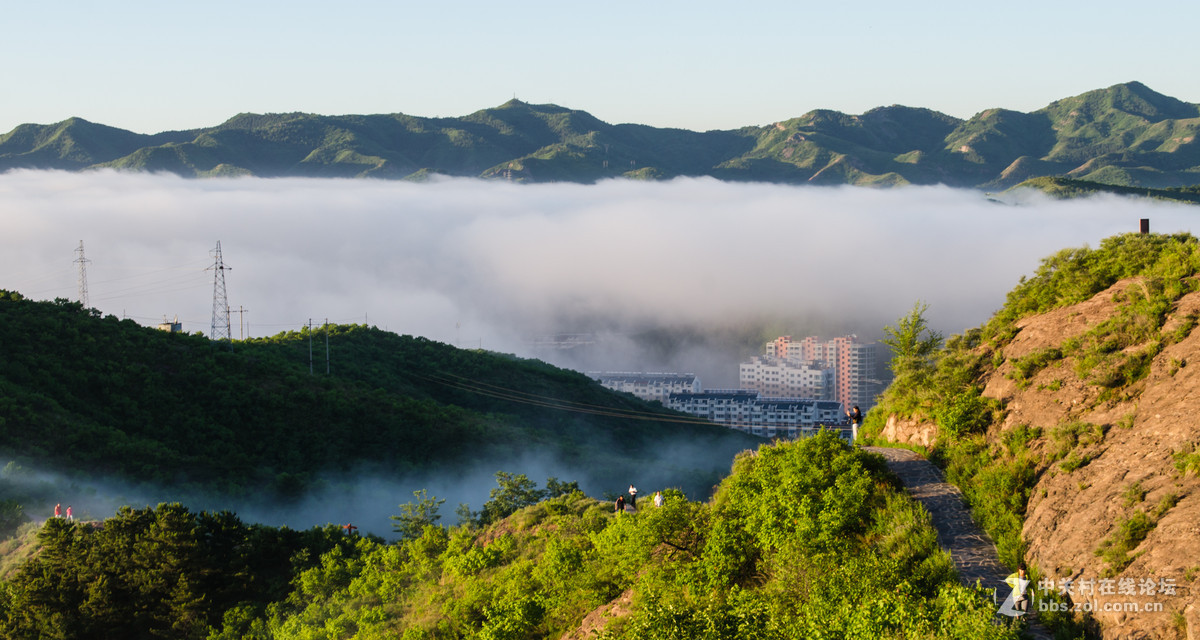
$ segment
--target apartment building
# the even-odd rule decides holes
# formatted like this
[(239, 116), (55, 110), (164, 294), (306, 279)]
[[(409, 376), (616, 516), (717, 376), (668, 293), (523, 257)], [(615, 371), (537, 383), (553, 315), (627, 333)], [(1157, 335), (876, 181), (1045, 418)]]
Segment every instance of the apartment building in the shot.
[(739, 365), (739, 388), (756, 390), (766, 396), (803, 398), (821, 400), (832, 400), (835, 387), (835, 376), (833, 368), (822, 362), (810, 362), (767, 356), (759, 356)]
[[(833, 379), (827, 395), (821, 397), (839, 402), (848, 407), (858, 405), (864, 412), (874, 404), (875, 396), (881, 391), (879, 383), (875, 378), (877, 343), (861, 343), (855, 334), (822, 341), (813, 335), (794, 342), (791, 336), (781, 336), (765, 344), (763, 356), (754, 360), (775, 361), (779, 363), (790, 363), (795, 366), (803, 365), (816, 370), (831, 370)], [(758, 374), (772, 376), (771, 382), (781, 374)], [(747, 374), (754, 375), (755, 371), (751, 367)], [(744, 379), (741, 384), (748, 387)]]
[(641, 399), (666, 404), (670, 393), (699, 393), (701, 389), (700, 379), (694, 374), (689, 373), (631, 372), (590, 372), (586, 374), (598, 381), (603, 386), (613, 390), (627, 392)]
[(812, 434), (824, 426), (846, 432), (841, 436), (849, 439), (849, 429), (844, 425), (845, 411), (842, 403), (809, 399), (763, 396), (758, 391), (746, 389), (714, 390), (696, 393), (672, 393), (666, 404), (669, 408), (752, 434), (770, 438), (777, 437), (796, 438)]

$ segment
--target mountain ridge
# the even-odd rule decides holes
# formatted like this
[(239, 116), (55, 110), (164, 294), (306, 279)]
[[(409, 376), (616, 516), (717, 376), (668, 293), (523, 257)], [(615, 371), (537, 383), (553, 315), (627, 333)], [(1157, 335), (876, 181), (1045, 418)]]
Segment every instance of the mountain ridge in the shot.
[(1005, 188), (1034, 177), (1059, 176), (1125, 186), (1161, 188), (1200, 184), (1199, 105), (1164, 96), (1136, 80), (1058, 100), (1030, 113), (992, 107), (964, 120), (925, 108), (896, 105), (878, 107), (856, 115), (821, 108), (773, 124), (700, 132), (627, 123), (609, 124), (584, 111), (551, 104), (534, 105), (516, 99), (460, 117), (420, 117), (401, 113), (329, 116), (305, 113), (237, 114), (215, 127), (141, 135), (76, 118), (49, 125), (23, 124), (0, 136), (0, 170), (28, 169), (159, 171), (190, 177), (233, 176), (422, 179), (432, 174), (532, 182), (590, 182), (613, 178), (666, 179), (683, 176), (708, 176), (723, 180), (807, 184), (899, 185), (934, 184), (984, 189)]

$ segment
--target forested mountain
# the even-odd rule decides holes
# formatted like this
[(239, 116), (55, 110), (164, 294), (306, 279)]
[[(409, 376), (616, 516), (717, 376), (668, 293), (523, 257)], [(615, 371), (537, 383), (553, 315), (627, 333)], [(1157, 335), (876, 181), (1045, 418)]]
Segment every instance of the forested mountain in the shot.
[[(581, 374), (501, 354), (462, 350), (440, 343), (361, 326), (332, 326), (327, 333), (335, 368), (326, 376), (323, 362), (310, 374), (309, 330), (231, 344), (145, 328), (64, 300), (38, 303), (4, 291), (0, 298), (0, 452), (21, 465), (84, 477), (112, 477), (131, 482), (235, 496), (297, 497), (324, 475), (365, 471), (396, 479), (415, 472), (454, 471), (476, 462), (498, 465), (530, 455), (575, 469), (583, 486), (621, 488), (632, 478), (660, 478), (697, 495), (707, 493), (734, 453), (756, 443), (756, 439), (605, 389)], [(683, 444), (712, 452), (713, 457), (671, 458), (672, 447)]]
[(75, 118), (53, 125), (25, 124), (0, 137), (0, 170), (27, 168), (77, 170), (91, 168), (170, 172), (185, 176), (279, 176), (421, 178), (436, 174), (541, 182), (560, 181), (588, 183), (612, 177), (659, 179), (681, 176), (710, 176), (725, 180), (835, 185), (943, 184), (962, 187), (1004, 188), (1034, 177), (1064, 175), (1072, 178), (1125, 186), (1170, 187), (1200, 184), (1200, 106), (1159, 94), (1135, 81), (1062, 99), (1032, 113), (989, 108), (966, 121), (926, 109), (896, 106), (877, 108), (856, 116), (823, 109), (765, 126), (702, 132), (603, 122), (585, 112), (552, 105), (532, 105), (515, 100), (462, 117), (426, 118), (400, 114), (325, 116), (310, 114), (239, 114), (221, 125), (197, 130), (140, 135)]

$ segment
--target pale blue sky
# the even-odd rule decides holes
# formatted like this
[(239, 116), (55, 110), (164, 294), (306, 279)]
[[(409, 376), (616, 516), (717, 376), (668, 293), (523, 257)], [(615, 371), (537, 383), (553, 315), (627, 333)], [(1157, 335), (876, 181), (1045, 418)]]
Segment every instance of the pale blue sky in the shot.
[(239, 112), (402, 113), (421, 116), (460, 116), (516, 98), (582, 109), (610, 123), (630, 122), (702, 130), (766, 124), (824, 107), (854, 113), (891, 103), (927, 107), (964, 118), (993, 106), (1032, 111), (1063, 97), (1133, 79), (1187, 102), (1200, 102), (1200, 41), (1193, 35), (1200, 13), (1197, 0), (981, 3), (950, 1), (848, 3), (758, 0), (734, 2), (392, 2), (370, 0), (265, 2), (70, 1), (45, 3), (4, 1), (0, 52), (0, 133), (24, 122), (51, 123), (73, 116), (141, 132), (212, 126)]

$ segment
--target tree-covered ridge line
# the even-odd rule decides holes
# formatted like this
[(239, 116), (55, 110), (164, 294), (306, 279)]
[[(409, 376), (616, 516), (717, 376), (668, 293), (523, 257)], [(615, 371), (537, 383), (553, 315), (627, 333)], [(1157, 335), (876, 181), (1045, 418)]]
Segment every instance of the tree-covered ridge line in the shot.
[(428, 118), (398, 114), (328, 116), (302, 113), (240, 114), (215, 127), (142, 135), (74, 118), (52, 125), (23, 124), (0, 136), (0, 171), (18, 168), (78, 170), (105, 168), (167, 172), (189, 177), (234, 176), (365, 177), (423, 179), (433, 174), (543, 182), (591, 183), (606, 178), (667, 179), (682, 176), (708, 176), (723, 180), (826, 185), (944, 184), (957, 187), (1006, 188), (1037, 176), (1060, 176), (1108, 184), (1154, 188), (1200, 184), (1200, 106), (1157, 93), (1135, 81), (1062, 99), (1031, 113), (989, 108), (966, 121), (927, 109), (893, 105), (854, 115), (822, 109), (765, 126), (703, 132), (604, 122), (583, 111), (552, 105), (532, 105), (515, 100), (459, 118)]
[[(108, 316), (69, 301), (35, 302), (5, 291), (0, 296), (0, 340), (6, 356), (0, 359), (0, 450), (21, 465), (87, 477), (110, 476), (132, 482), (231, 496), (255, 495), (298, 496), (325, 474), (368, 470), (389, 477), (537, 454), (557, 459), (579, 470), (578, 480), (617, 486), (642, 466), (676, 476), (680, 485), (699, 495), (712, 485), (725, 462), (656, 459), (657, 447), (672, 440), (690, 440), (729, 457), (757, 440), (715, 425), (677, 422), (679, 415), (630, 396), (609, 391), (583, 375), (535, 361), (481, 351), (462, 350), (419, 337), (401, 336), (361, 325), (331, 326), (327, 329), (336, 368), (331, 375), (309, 373), (308, 330), (226, 344), (193, 335), (167, 333)], [(557, 400), (556, 406), (518, 401), (521, 396), (499, 397), (443, 381), (449, 376)], [(576, 404), (603, 407), (605, 412), (571, 411)]]
[[(227, 515), (190, 515), (177, 505), (121, 513), (98, 530), (54, 520), (40, 531), (43, 552), (0, 588), (0, 635), (13, 638), (87, 637), (249, 639), (311, 638), (496, 639), (554, 639), (568, 637), (693, 639), (904, 638), (1017, 638), (1014, 630), (994, 624), (995, 607), (989, 598), (959, 583), (949, 556), (939, 548), (927, 513), (904, 494), (880, 457), (851, 447), (830, 432), (802, 441), (768, 445), (740, 455), (710, 501), (693, 503), (676, 490), (664, 490), (661, 507), (646, 495), (635, 510), (621, 513), (576, 491), (545, 499), (488, 524), (467, 523), (447, 528), (430, 524), (395, 544), (320, 529), (300, 535), (241, 526)], [(222, 580), (236, 573), (263, 586), (254, 593)], [(265, 548), (259, 569), (245, 566)], [(290, 564), (275, 561), (298, 546)], [(221, 554), (232, 543), (237, 553)]]
[(1200, 185), (1185, 187), (1164, 188), (1160, 189), (1108, 184), (1097, 182), (1059, 177), (1040, 177), (1026, 180), (1008, 190), (1033, 189), (1041, 191), (1055, 198), (1064, 199), (1083, 197), (1104, 193), (1126, 196), (1143, 197), (1160, 200), (1196, 204), (1200, 204)]

